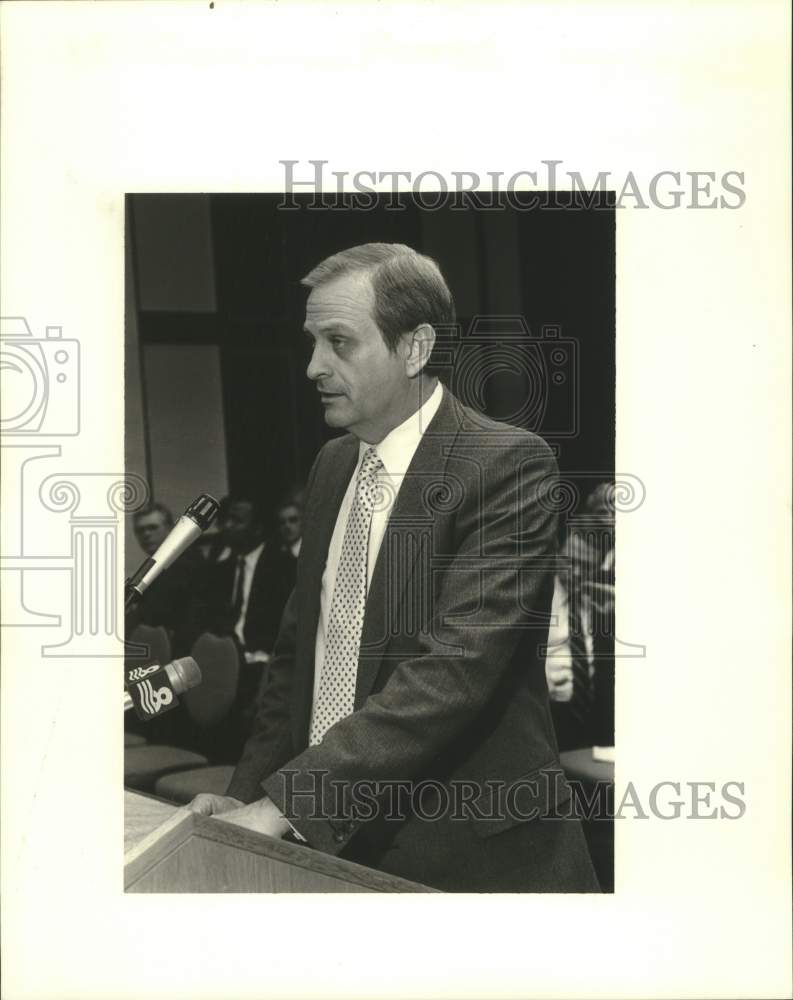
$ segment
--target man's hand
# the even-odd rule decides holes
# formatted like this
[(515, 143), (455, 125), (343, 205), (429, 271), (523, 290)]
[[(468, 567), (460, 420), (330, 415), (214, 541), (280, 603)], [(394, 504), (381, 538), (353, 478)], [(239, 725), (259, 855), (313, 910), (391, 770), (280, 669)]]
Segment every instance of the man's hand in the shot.
[(546, 661), (546, 676), (548, 684), (549, 696), (552, 701), (566, 702), (571, 700), (573, 692), (573, 676), (572, 667), (569, 659), (561, 658), (559, 662), (554, 662), (554, 658), (550, 657)]
[(291, 826), (271, 799), (265, 798), (249, 805), (238, 804), (242, 807), (222, 812), (221, 821), (231, 823), (247, 829), (279, 839), (289, 832)]
[(224, 796), (207, 793), (200, 793), (190, 802), (187, 808), (192, 812), (206, 816), (213, 816), (239, 809), (245, 804), (237, 799), (230, 796)]

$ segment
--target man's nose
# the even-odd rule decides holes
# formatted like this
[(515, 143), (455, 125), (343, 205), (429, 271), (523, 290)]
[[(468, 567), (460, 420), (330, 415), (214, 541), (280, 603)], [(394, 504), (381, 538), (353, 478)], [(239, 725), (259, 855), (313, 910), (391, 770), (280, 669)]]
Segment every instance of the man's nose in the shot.
[(311, 380), (315, 381), (329, 374), (329, 368), (325, 354), (320, 345), (315, 344), (313, 348), (311, 357), (306, 371), (307, 377)]

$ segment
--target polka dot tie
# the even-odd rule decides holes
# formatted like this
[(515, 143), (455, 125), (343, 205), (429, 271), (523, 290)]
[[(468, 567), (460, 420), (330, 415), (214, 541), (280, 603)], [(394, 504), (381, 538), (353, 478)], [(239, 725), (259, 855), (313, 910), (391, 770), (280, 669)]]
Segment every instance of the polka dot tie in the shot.
[(329, 615), (324, 661), (309, 739), (310, 746), (319, 744), (330, 727), (353, 711), (357, 676), (359, 651), (364, 615), (367, 587), (368, 545), (370, 526), (378, 491), (377, 477), (384, 467), (373, 446), (365, 452), (357, 477), (355, 493), (346, 526)]

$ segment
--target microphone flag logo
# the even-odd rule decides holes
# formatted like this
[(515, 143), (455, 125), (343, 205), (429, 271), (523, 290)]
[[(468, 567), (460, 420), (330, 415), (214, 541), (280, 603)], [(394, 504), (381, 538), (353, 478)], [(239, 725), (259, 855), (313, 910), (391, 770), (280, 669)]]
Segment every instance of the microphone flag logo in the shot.
[(179, 702), (167, 673), (163, 668), (157, 668), (149, 674), (149, 668), (143, 668), (148, 675), (133, 683), (128, 683), (128, 692), (131, 697), (136, 713), (141, 720), (148, 720), (178, 706)]
[(126, 685), (139, 681), (161, 669), (160, 665), (155, 663), (144, 667), (136, 667), (127, 671), (125, 682)]

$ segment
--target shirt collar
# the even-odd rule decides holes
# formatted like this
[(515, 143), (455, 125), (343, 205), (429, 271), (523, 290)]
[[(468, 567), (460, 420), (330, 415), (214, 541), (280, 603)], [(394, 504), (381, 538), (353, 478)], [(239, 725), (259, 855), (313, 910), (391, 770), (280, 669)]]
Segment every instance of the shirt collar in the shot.
[[(375, 448), (388, 476), (401, 476), (406, 473), (424, 433), (440, 406), (443, 394), (442, 384), (438, 382), (434, 390), (417, 411), (390, 432)], [(370, 445), (362, 440), (359, 445), (359, 464)]]
[(251, 568), (255, 566), (264, 548), (264, 543), (261, 544), (246, 554), (243, 558), (248, 568)]

